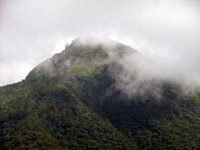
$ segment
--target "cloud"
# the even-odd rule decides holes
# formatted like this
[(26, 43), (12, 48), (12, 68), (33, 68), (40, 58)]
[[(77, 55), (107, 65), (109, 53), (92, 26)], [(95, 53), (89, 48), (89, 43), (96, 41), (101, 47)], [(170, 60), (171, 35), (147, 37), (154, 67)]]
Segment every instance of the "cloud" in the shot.
[(103, 0), (99, 1), (93, 0), (56, 0), (5, 0), (1, 0), (1, 9), (0, 40), (1, 44), (0, 59), (0, 67), (3, 68), (0, 72), (0, 85), (16, 82), (24, 78), (27, 74), (28, 70), (30, 70), (36, 65), (45, 59), (52, 56), (56, 52), (58, 52), (58, 47), (63, 48), (58, 43), (70, 42), (74, 37), (93, 36), (110, 38), (129, 45), (137, 49), (150, 58), (162, 65), (166, 67), (173, 72), (175, 78), (181, 78), (188, 81), (199, 81), (200, 72), (199, 68), (200, 62), (198, 56), (200, 56), (200, 45), (198, 40), (200, 37), (200, 31), (199, 27), (200, 23), (200, 2), (197, 0), (176, 0), (172, 1), (166, 0), (159, 1), (155, 0), (120, 0), (116, 1), (108, 0)]

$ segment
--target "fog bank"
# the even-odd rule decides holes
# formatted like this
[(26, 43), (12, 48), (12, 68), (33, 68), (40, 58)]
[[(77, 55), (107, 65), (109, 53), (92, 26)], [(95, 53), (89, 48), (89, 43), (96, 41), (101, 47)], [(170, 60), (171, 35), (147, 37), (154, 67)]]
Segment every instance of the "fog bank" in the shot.
[(37, 0), (33, 1), (29, 0), (1, 0), (0, 5), (1, 5), (0, 40), (0, 85), (5, 85), (11, 83), (17, 82), (25, 78), (25, 77), (32, 68), (45, 59), (64, 49), (64, 45), (76, 37), (92, 36), (109, 38), (131, 46), (141, 52), (147, 57), (166, 68), (170, 72), (174, 79), (190, 82), (200, 82), (200, 72), (199, 68), (200, 62), (199, 55), (200, 57), (200, 44), (198, 40), (200, 37), (200, 2), (197, 0), (176, 0), (172, 1), (166, 0), (159, 1), (155, 0), (121, 0), (117, 1), (107, 0), (96, 1), (88, 0), (83, 1), (77, 0), (60, 0), (56, 1), (52, 0)]

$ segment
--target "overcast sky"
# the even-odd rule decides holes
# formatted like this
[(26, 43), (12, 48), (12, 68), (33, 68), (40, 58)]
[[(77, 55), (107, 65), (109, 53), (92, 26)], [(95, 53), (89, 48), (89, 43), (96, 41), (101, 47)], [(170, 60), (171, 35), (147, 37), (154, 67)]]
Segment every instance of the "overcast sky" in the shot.
[(77, 37), (90, 36), (105, 37), (110, 38), (129, 45), (137, 49), (149, 57), (161, 64), (170, 68), (178, 77), (187, 78), (194, 80), (200, 80), (200, 2), (199, 0), (0, 0), (0, 85), (4, 85), (17, 82), (22, 80), (34, 66), (50, 57), (55, 53), (63, 50), (66, 43)]

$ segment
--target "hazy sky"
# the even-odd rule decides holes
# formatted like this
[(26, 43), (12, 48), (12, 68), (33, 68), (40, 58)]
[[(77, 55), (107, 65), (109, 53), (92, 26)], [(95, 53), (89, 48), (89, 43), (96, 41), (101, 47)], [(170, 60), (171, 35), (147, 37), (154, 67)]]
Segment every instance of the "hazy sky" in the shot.
[(200, 80), (200, 2), (199, 0), (0, 0), (0, 85), (4, 85), (20, 81), (24, 78), (33, 67), (47, 58), (52, 56), (55, 52), (59, 52), (63, 50), (66, 43), (77, 37), (90, 36), (105, 37), (110, 38), (129, 45), (137, 49), (149, 57), (161, 64), (168, 67), (179, 78), (194, 80)]

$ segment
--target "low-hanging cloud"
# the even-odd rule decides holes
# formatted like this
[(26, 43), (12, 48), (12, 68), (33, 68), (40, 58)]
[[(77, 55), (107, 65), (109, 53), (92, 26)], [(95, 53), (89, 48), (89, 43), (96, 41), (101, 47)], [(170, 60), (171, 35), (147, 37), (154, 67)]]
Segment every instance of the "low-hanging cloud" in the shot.
[(0, 60), (0, 85), (16, 82), (22, 80), (33, 67), (45, 59), (51, 56), (55, 52), (64, 50), (64, 44), (62, 49), (58, 50), (56, 44), (62, 41), (70, 41), (76, 37), (88, 36), (107, 37), (129, 45), (140, 51), (145, 55), (172, 72), (174, 78), (190, 82), (199, 82), (200, 71), (199, 68), (200, 63), (199, 59), (200, 53), (199, 49), (200, 45), (198, 40), (200, 37), (200, 31), (199, 27), (200, 23), (200, 2), (197, 0), (176, 0), (172, 1), (166, 0), (161, 1), (153, 0), (121, 0), (117, 1), (107, 0), (97, 1), (87, 0), (83, 1), (77, 0), (60, 0), (56, 1), (52, 0), (37, 0), (33, 1), (29, 0), (1, 0), (1, 31), (0, 39), (1, 43)]
[[(73, 72), (74, 57), (78, 56), (84, 59), (86, 56), (81, 54), (84, 53), (86, 46), (89, 51), (86, 53), (91, 53), (92, 58), (88, 59), (89, 61), (84, 60), (80, 65), (82, 69), (91, 73), (95, 73), (97, 68), (102, 65), (109, 70), (107, 70), (110, 75), (115, 82), (111, 85), (110, 90), (114, 89), (119, 91), (127, 96), (131, 99), (136, 96), (142, 96), (150, 94), (155, 98), (160, 98), (163, 91), (160, 89), (167, 84), (173, 84), (173, 86), (179, 90), (180, 94), (186, 94), (195, 90), (192, 89), (197, 87), (191, 82), (188, 87), (188, 82), (179, 78), (175, 78), (174, 72), (155, 62), (141, 53), (134, 49), (128, 46), (112, 40), (104, 38), (86, 37), (76, 39), (69, 45), (67, 45), (65, 51), (63, 51), (63, 54), (59, 54), (60, 56), (65, 57), (66, 60), (71, 62), (69, 67), (65, 62), (63, 67), (60, 66), (59, 68), (65, 68), (69, 69), (68, 72)], [(54, 66), (43, 65), (44, 69), (50, 70), (52, 72), (48, 75), (57, 74), (58, 70), (53, 67)], [(59, 62), (60, 57), (56, 57), (54, 56), (52, 61)]]

